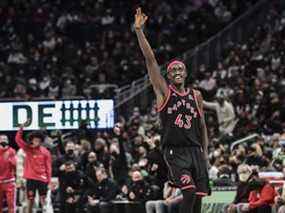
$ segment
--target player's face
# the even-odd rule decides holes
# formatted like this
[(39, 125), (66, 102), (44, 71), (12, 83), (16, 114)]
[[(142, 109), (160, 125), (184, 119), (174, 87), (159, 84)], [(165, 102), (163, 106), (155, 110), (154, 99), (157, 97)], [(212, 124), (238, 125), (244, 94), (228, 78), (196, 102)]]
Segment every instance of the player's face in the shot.
[(41, 142), (42, 142), (40, 138), (33, 138), (31, 142), (31, 146), (33, 147), (37, 147), (40, 146)]
[(168, 73), (168, 78), (174, 85), (178, 85), (183, 84), (187, 76), (186, 69), (185, 71), (185, 66), (184, 66), (181, 64), (174, 64), (171, 69)]

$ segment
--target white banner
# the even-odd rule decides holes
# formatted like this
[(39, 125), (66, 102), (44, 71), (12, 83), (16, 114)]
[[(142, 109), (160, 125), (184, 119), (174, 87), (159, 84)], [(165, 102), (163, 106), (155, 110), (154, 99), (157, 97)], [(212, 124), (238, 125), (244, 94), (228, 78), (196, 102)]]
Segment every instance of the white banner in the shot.
[(113, 100), (64, 100), (62, 101), (47, 101), (25, 102), (0, 102), (0, 131), (10, 131), (17, 130), (18, 123), (24, 123), (29, 117), (31, 120), (31, 124), (25, 129), (30, 130), (35, 130), (41, 128), (45, 128), (49, 130), (56, 129), (74, 129), (78, 128), (81, 121), (83, 120), (87, 120), (90, 128), (112, 128), (114, 125), (114, 104)]

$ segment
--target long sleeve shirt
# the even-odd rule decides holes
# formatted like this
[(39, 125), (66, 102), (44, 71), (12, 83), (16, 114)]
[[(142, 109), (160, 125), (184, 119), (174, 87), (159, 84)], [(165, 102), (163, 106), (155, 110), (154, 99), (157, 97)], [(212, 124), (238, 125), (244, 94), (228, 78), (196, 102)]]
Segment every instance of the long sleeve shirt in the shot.
[(267, 184), (261, 189), (260, 193), (258, 193), (255, 191), (251, 191), (249, 197), (249, 205), (250, 209), (254, 209), (260, 207), (264, 205), (270, 205), (274, 203), (274, 199), (277, 194), (274, 188), (274, 187), (269, 184)]
[(17, 132), (16, 137), (16, 143), (17, 143), (19, 147), (23, 149), (26, 155), (25, 161), (24, 164), (24, 173), (23, 177), (26, 179), (29, 179), (41, 181), (45, 183), (49, 183), (51, 179), (52, 170), (51, 161), (51, 156), (49, 151), (44, 147), (40, 146), (35, 148), (28, 145), (23, 139), (23, 130), (21, 129)]
[(14, 149), (9, 147), (8, 149), (0, 149), (0, 183), (4, 181), (13, 181), (15, 180), (16, 162), (16, 153)]

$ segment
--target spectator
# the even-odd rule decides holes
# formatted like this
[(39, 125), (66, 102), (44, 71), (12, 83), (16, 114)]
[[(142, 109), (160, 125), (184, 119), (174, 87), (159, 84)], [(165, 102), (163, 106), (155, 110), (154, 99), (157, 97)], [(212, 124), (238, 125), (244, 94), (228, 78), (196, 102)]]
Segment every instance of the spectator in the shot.
[(240, 204), (240, 208), (242, 212), (248, 212), (267, 213), (271, 213), (272, 211), (272, 206), (274, 203), (275, 196), (277, 195), (275, 190), (273, 186), (265, 181), (257, 177), (253, 177), (249, 182), (249, 187), (251, 191), (249, 196), (248, 203), (242, 204)]
[(96, 173), (96, 169), (101, 167), (102, 169), (103, 165), (98, 161), (97, 160), (96, 153), (94, 152), (90, 152), (88, 156), (88, 163), (86, 167), (85, 174), (90, 178), (96, 183), (97, 183)]
[(183, 197), (180, 190), (181, 189), (175, 188), (169, 185), (169, 181), (164, 184), (163, 195), (163, 199), (165, 200), (156, 200), (152, 201), (152, 200), (146, 202), (145, 209), (146, 207), (146, 213), (166, 213), (164, 212), (172, 213), (176, 212), (177, 208)]
[(221, 93), (218, 97), (217, 95), (217, 102), (210, 102), (204, 101), (203, 103), (205, 108), (211, 109), (216, 111), (219, 125), (219, 130), (221, 135), (227, 135), (232, 133), (237, 121), (235, 117), (234, 107), (230, 101), (226, 100), (225, 94)]
[(143, 178), (142, 174), (138, 171), (134, 171), (133, 173), (132, 171), (131, 181), (130, 185), (127, 187), (127, 191), (128, 199), (131, 201), (136, 201), (145, 202), (149, 199), (151, 198), (152, 194), (151, 189), (149, 185)]
[(110, 145), (110, 152), (111, 156), (110, 163), (110, 169), (112, 173), (114, 179), (119, 186), (121, 186), (125, 184), (125, 178), (128, 174), (128, 168), (125, 149), (124, 144), (123, 144), (125, 140), (124, 139), (121, 134), (122, 134), (122, 124), (119, 123), (115, 125), (114, 129), (114, 133), (117, 138), (117, 143), (114, 143)]
[(239, 182), (238, 182), (236, 195), (234, 200), (233, 203), (228, 206), (227, 211), (229, 213), (233, 213), (238, 211), (238, 205), (241, 203), (247, 203), (249, 198), (250, 191), (249, 187), (249, 183), (248, 183), (252, 175), (255, 175), (252, 170), (248, 165), (244, 164), (243, 164), (239, 166), (238, 169)]
[(96, 212), (100, 209), (100, 211), (109, 212), (111, 212), (111, 205), (110, 201), (114, 200), (116, 197), (118, 193), (118, 189), (116, 185), (113, 181), (109, 179), (107, 174), (104, 168), (98, 168), (96, 171), (96, 177), (98, 181), (98, 183), (91, 189), (87, 192), (88, 200), (88, 211), (89, 213)]
[(64, 155), (58, 158), (54, 163), (54, 171), (53, 175), (56, 176), (57, 176), (60, 171), (65, 171), (65, 163), (69, 161), (72, 161), (79, 170), (81, 167), (81, 162), (80, 157), (75, 155), (75, 143), (72, 141), (70, 140), (66, 142), (64, 150), (66, 150), (65, 151)]
[(60, 187), (59, 192), (60, 190), (61, 206), (60, 211), (64, 213), (69, 213), (69, 212), (73, 213), (82, 211), (82, 208), (80, 211), (80, 205), (81, 198), (84, 188), (83, 189), (85, 182), (86, 184), (86, 180), (83, 175), (80, 171), (76, 169), (76, 165), (71, 161), (68, 161), (64, 163), (64, 170), (61, 170), (59, 174), (59, 183)]

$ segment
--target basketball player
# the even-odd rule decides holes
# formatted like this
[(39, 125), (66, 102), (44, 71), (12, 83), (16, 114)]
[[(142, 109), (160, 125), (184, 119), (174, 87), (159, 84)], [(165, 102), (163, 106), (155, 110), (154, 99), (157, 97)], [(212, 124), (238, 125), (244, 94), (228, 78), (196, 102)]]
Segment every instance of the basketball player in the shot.
[(28, 203), (28, 213), (33, 213), (34, 200), (37, 191), (39, 194), (42, 208), (42, 212), (46, 212), (46, 198), (48, 190), (48, 185), (51, 180), (52, 169), (51, 164), (51, 157), (50, 153), (42, 144), (44, 141), (44, 136), (41, 132), (37, 131), (33, 132), (29, 134), (29, 139), (28, 144), (23, 138), (23, 128), (29, 125), (30, 121), (30, 120), (20, 125), (20, 129), (18, 130), (16, 135), (15, 140), (19, 147), (23, 149), (26, 155), (24, 166), (24, 177), (26, 180), (26, 184)]
[(8, 213), (15, 213), (16, 211), (16, 186), (15, 182), (16, 162), (16, 153), (14, 149), (10, 147), (9, 146), (9, 141), (7, 136), (5, 135), (0, 135), (0, 213), (4, 212), (3, 211), (3, 201), (5, 196), (8, 206)]
[(134, 25), (139, 44), (145, 59), (149, 77), (156, 95), (157, 107), (160, 114), (163, 130), (161, 143), (165, 160), (169, 168), (169, 173), (171, 181), (182, 190), (183, 197), (183, 201), (181, 206), (180, 213), (197, 213), (201, 212), (201, 198), (210, 193), (207, 168), (208, 146), (208, 140), (207, 131), (202, 106), (202, 97), (199, 91), (185, 87), (185, 80), (187, 76), (186, 67), (183, 62), (176, 60), (171, 62), (167, 68), (167, 76), (169, 83), (161, 75), (159, 67), (153, 52), (144, 34), (142, 29), (148, 17), (138, 8), (135, 15), (135, 23)]

